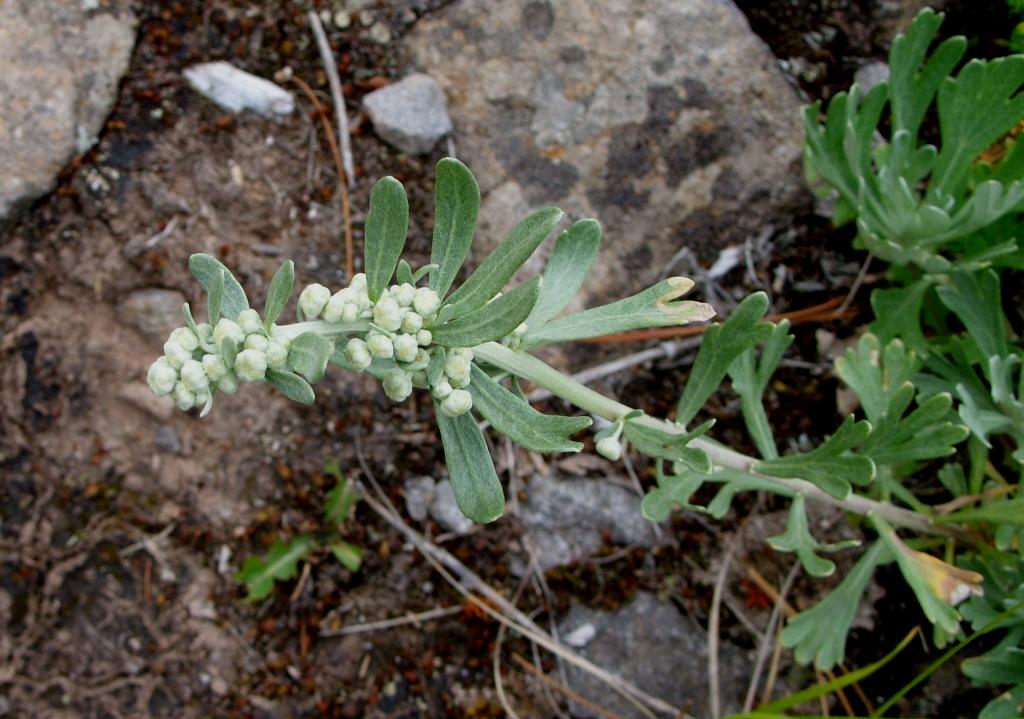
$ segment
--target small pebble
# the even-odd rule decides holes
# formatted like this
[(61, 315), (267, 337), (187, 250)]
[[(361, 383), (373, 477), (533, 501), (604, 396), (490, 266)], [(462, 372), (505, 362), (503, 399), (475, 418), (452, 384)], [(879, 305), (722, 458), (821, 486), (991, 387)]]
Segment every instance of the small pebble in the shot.
[(181, 440), (177, 432), (173, 426), (164, 424), (158, 427), (156, 431), (155, 443), (158, 448), (166, 452), (174, 454), (180, 454), (182, 450), (182, 445)]
[(389, 43), (392, 38), (391, 30), (383, 23), (377, 23), (370, 28), (369, 35), (372, 40), (377, 43), (383, 45)]

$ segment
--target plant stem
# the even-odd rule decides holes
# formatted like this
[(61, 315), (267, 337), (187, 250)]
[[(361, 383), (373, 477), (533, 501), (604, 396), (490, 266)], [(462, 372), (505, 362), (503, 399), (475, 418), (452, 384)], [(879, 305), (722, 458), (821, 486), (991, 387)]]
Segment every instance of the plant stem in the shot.
[(370, 327), (370, 320), (358, 320), (349, 323), (343, 322), (332, 323), (321, 320), (316, 320), (273, 327), (272, 336), (291, 340), (307, 332), (314, 332), (326, 338), (336, 338), (345, 335), (369, 331)]
[[(842, 499), (833, 497), (806, 480), (773, 478), (752, 470), (758, 460), (728, 448), (708, 438), (695, 438), (688, 445), (705, 451), (715, 466), (747, 473), (765, 482), (784, 489), (787, 493), (800, 492), (809, 498), (860, 515), (876, 514), (895, 525), (911, 529), (919, 533), (944, 536), (971, 541), (971, 535), (963, 528), (951, 525), (937, 525), (926, 515), (855, 494)], [(516, 375), (546, 389), (586, 411), (614, 422), (634, 410), (630, 407), (603, 395), (575, 381), (532, 355), (514, 351), (498, 343), (490, 342), (473, 348), (475, 357)], [(669, 434), (685, 434), (685, 428), (674, 423), (644, 415), (631, 420)]]

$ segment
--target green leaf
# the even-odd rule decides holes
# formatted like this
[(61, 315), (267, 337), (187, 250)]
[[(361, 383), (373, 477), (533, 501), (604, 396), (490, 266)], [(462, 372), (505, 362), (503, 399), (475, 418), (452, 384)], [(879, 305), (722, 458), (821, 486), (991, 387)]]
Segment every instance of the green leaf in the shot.
[[(558, 208), (546, 208), (533, 213), (516, 225), (506, 237), (462, 285), (449, 296), (445, 304), (453, 307), (456, 316), (478, 309), (493, 298), (507, 283), (560, 221), (564, 213)], [(432, 260), (442, 266), (432, 277), (432, 281), (442, 273), (448, 260), (439, 261), (432, 255)]]
[(680, 462), (692, 471), (704, 474), (711, 474), (712, 464), (706, 453), (700, 449), (687, 446), (693, 439), (706, 433), (714, 425), (714, 420), (708, 420), (690, 432), (681, 431), (677, 434), (671, 434), (650, 426), (636, 418), (624, 421), (623, 429), (625, 436), (638, 451), (650, 457)]
[(364, 552), (363, 548), (357, 546), (344, 540), (338, 540), (328, 545), (328, 547), (337, 560), (350, 572), (355, 572), (359, 570)]
[(875, 318), (869, 326), (872, 333), (876, 335), (881, 343), (887, 343), (893, 339), (898, 338), (921, 357), (928, 353), (928, 343), (923, 334), (921, 326), (921, 314), (924, 297), (931, 284), (926, 280), (920, 279), (906, 286), (872, 290), (870, 299)]
[(861, 597), (877, 565), (884, 561), (885, 545), (881, 542), (875, 542), (855, 564), (840, 584), (827, 596), (815, 606), (799, 613), (790, 620), (782, 633), (782, 642), (785, 647), (793, 649), (795, 658), (804, 665), (812, 661), (819, 670), (830, 670), (843, 660), (847, 636)]
[(225, 292), (225, 274), (223, 271), (219, 273), (215, 273), (209, 290), (208, 299), (208, 316), (211, 327), (215, 327), (220, 317), (222, 304)]
[(918, 407), (906, 417), (885, 415), (878, 427), (867, 440), (861, 450), (861, 454), (871, 458), (877, 465), (893, 465), (948, 456), (955, 452), (954, 445), (966, 439), (970, 432), (964, 425), (950, 421), (952, 400), (949, 394), (941, 393), (932, 396), (920, 403)]
[(341, 475), (333, 488), (326, 494), (325, 501), (324, 516), (325, 522), (337, 526), (342, 524), (349, 518), (352, 509), (360, 498), (360, 493), (355, 488), (351, 481)]
[(572, 341), (641, 328), (682, 325), (687, 323), (707, 320), (715, 314), (713, 308), (705, 303), (690, 301), (673, 301), (693, 288), (693, 282), (686, 278), (674, 277), (663, 280), (652, 287), (628, 298), (603, 306), (555, 319), (536, 329), (529, 328), (524, 338), (524, 345), (532, 347), (547, 343)]
[(500, 340), (518, 327), (528, 316), (537, 299), (540, 280), (536, 277), (492, 301), (458, 318), (431, 328), (434, 344), (450, 347), (472, 347), (486, 342)]
[(831, 551), (859, 545), (859, 541), (853, 540), (825, 545), (818, 542), (811, 534), (807, 522), (804, 494), (798, 494), (792, 501), (785, 534), (769, 537), (766, 541), (776, 551), (796, 553), (803, 567), (811, 576), (822, 577), (831, 576), (835, 570), (835, 563), (818, 555), (817, 551)]
[(867, 418), (874, 426), (880, 426), (887, 417), (900, 417), (912, 399), (914, 391), (911, 379), (920, 367), (920, 363), (914, 353), (906, 350), (902, 342), (897, 339), (890, 341), (883, 350), (877, 338), (869, 333), (861, 337), (856, 349), (849, 349), (844, 356), (837, 359), (835, 363), (836, 374), (855, 391)]
[(747, 429), (760, 453), (765, 459), (772, 459), (778, 456), (772, 429), (764, 409), (763, 396), (768, 384), (784, 353), (794, 338), (789, 332), (790, 321), (784, 320), (775, 325), (761, 352), (759, 361), (755, 361), (755, 348), (748, 349), (737, 357), (728, 368), (728, 373), (732, 381), (733, 388), (741, 398), (741, 409)]
[(367, 281), (367, 293), (375, 302), (389, 283), (394, 273), (405, 244), (408, 228), (409, 213), (407, 196), (400, 182), (391, 176), (383, 178), (376, 183), (371, 193), (370, 206), (365, 225), (364, 254), (364, 264)]
[(711, 395), (719, 386), (735, 358), (760, 343), (768, 340), (774, 331), (773, 324), (761, 321), (768, 308), (768, 298), (764, 292), (757, 292), (750, 295), (739, 304), (725, 322), (708, 327), (689, 378), (677, 406), (677, 422), (684, 425), (690, 422)]
[(454, 158), (443, 158), (436, 167), (435, 208), (435, 222), (430, 261), (438, 267), (431, 275), (429, 286), (443, 298), (448, 291), (464, 262), (471, 247), (480, 205), (480, 190), (474, 177), (466, 166)]
[(244, 290), (226, 266), (208, 254), (193, 254), (189, 260), (189, 268), (193, 275), (208, 294), (219, 275), (224, 281), (224, 292), (220, 311), (221, 315), (232, 320), (237, 320), (238, 315), (249, 306)]
[(1019, 719), (1023, 713), (1021, 708), (1024, 704), (1024, 682), (1018, 684), (991, 701), (984, 707), (977, 719)]
[(258, 601), (268, 596), (272, 590), (274, 582), (291, 579), (297, 575), (297, 564), (316, 548), (316, 541), (311, 536), (303, 535), (294, 538), (286, 544), (279, 540), (275, 542), (264, 558), (252, 557), (247, 559), (242, 569), (236, 576), (236, 580), (245, 584), (247, 589), (246, 602)]
[(182, 307), (182, 313), (186, 326), (198, 337), (200, 337), (200, 332), (191, 312), (189, 303), (185, 302)]
[(855, 422), (852, 416), (848, 416), (838, 430), (821, 445), (809, 452), (757, 462), (753, 468), (756, 472), (770, 476), (784, 478), (799, 478), (810, 482), (837, 499), (845, 499), (851, 493), (851, 484), (866, 485), (875, 479), (875, 465), (870, 458), (848, 454), (848, 450), (863, 444), (871, 432), (871, 424), (865, 421)]
[(239, 344), (228, 336), (222, 340), (220, 351), (220, 355), (225, 364), (229, 368), (233, 368), (239, 349), (238, 350)]
[(312, 388), (306, 380), (291, 372), (267, 368), (266, 379), (271, 385), (290, 399), (305, 405), (312, 405), (316, 399)]
[(706, 508), (689, 503), (689, 499), (702, 485), (708, 479), (708, 475), (683, 469), (682, 471), (671, 474), (664, 474), (659, 466), (657, 474), (658, 486), (650, 490), (643, 498), (641, 502), (641, 512), (643, 517), (653, 522), (662, 522), (668, 517), (677, 505), (682, 508), (705, 513)]
[(268, 332), (281, 315), (292, 293), (294, 282), (294, 262), (289, 259), (282, 264), (273, 277), (269, 287), (264, 310), (264, 323)]
[(974, 524), (989, 523), (995, 525), (1006, 525), (1024, 528), (1024, 496), (1019, 496), (1011, 499), (1000, 499), (986, 505), (964, 509), (945, 515), (938, 515), (932, 519), (936, 524)]
[(583, 284), (597, 256), (601, 240), (601, 226), (595, 219), (581, 219), (558, 237), (545, 269), (538, 300), (526, 322), (531, 329), (540, 328), (568, 305)]
[(399, 259), (395, 275), (398, 284), (415, 284), (413, 274), (409, 263), (403, 259)]
[(991, 269), (981, 272), (970, 273), (961, 271), (950, 274), (950, 284), (938, 286), (937, 293), (943, 302), (962, 322), (984, 356), (1005, 356), (1009, 354), (1009, 349), (1001, 306), (1001, 296), (999, 275)]
[(501, 484), (497, 476), (482, 433), (470, 412), (451, 418), (441, 412), (439, 404), (435, 401), (435, 413), (443, 444), (453, 491), (458, 505), (465, 516), (478, 523), (489, 523), (501, 517), (504, 511), (504, 497)]
[(292, 340), (288, 351), (287, 365), (290, 369), (305, 377), (309, 382), (314, 383), (320, 380), (323, 376), (334, 348), (331, 342), (317, 333), (310, 331), (302, 334)]
[(567, 438), (591, 425), (593, 421), (588, 417), (567, 417), (542, 414), (487, 375), (474, 364), (471, 368), (471, 379), (470, 390), (473, 396), (473, 406), (499, 432), (507, 436), (520, 446), (534, 451), (547, 453), (560, 452), (577, 452), (584, 446), (580, 443)]

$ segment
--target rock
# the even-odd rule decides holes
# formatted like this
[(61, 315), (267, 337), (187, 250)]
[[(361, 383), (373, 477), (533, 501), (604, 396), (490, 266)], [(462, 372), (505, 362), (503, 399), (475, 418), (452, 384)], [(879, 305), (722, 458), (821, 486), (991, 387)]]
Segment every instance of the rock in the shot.
[(118, 397), (126, 401), (157, 420), (167, 420), (173, 415), (175, 408), (174, 402), (169, 396), (156, 397), (145, 382), (130, 382), (121, 386), (118, 392)]
[(181, 439), (177, 431), (173, 426), (164, 424), (159, 426), (156, 431), (155, 438), (155, 443), (158, 448), (166, 452), (179, 455), (182, 451), (182, 444)]
[[(602, 667), (613, 671), (648, 693), (698, 716), (707, 716), (707, 640), (704, 630), (691, 619), (682, 615), (671, 602), (658, 600), (651, 594), (639, 592), (630, 603), (613, 612), (591, 609), (574, 602), (559, 627), (559, 634), (572, 636), (580, 627), (591, 626), (593, 634), (577, 652)], [(731, 714), (739, 710), (752, 662), (741, 649), (724, 641), (719, 649), (719, 667), (723, 711)], [(567, 663), (569, 684), (573, 689), (619, 716), (630, 718), (643, 716), (628, 702), (592, 676)], [(592, 717), (592, 713), (580, 706), (573, 705), (570, 713), (575, 717)]]
[(132, 292), (116, 305), (116, 310), (119, 321), (135, 328), (148, 338), (162, 345), (167, 339), (172, 330), (185, 324), (181, 309), (186, 299), (180, 291), (156, 288), (144, 288)]
[(0, 178), (0, 221), (13, 216), (16, 210), (54, 188), (58, 172), (75, 156), (85, 153), (94, 143), (115, 101), (119, 81), (127, 69), (134, 42), (136, 21), (126, 2), (119, 0), (104, 5), (115, 9), (87, 11), (82, 3), (65, 0), (34, 0), (30, 2), (0, 2), (0, 122), (0, 153), (4, 158), (4, 170)]
[[(449, 98), (460, 157), (477, 175), (484, 198), (474, 258), (480, 261), (528, 211), (547, 205), (561, 206), (571, 218), (595, 217), (605, 226), (605, 248), (584, 289), (590, 302), (616, 300), (653, 283), (679, 248), (688, 246), (705, 262), (726, 246), (740, 244), (782, 206), (804, 195), (799, 164), (802, 147), (800, 104), (769, 50), (750, 29), (742, 13), (729, 0), (611, 0), (597, 4), (589, 0), (510, 0), (500, 3), (464, 0), (421, 19), (404, 40), (416, 67), (436, 78)], [(540, 269), (536, 257), (529, 270)]]
[(876, 60), (868, 62), (857, 69), (854, 76), (854, 82), (860, 86), (863, 96), (876, 86), (881, 83), (888, 80), (890, 75), (889, 67), (886, 62)]
[(363, 106), (374, 125), (377, 134), (385, 141), (410, 154), (425, 154), (431, 151), (441, 139), (452, 131), (452, 122), (448, 113), (444, 92), (435, 80), (425, 74), (415, 73), (398, 82), (370, 93), (363, 98)]
[(649, 547), (657, 540), (651, 524), (640, 515), (640, 499), (635, 492), (600, 479), (569, 479), (551, 478), (537, 474), (528, 485), (529, 499), (521, 505), (521, 519), (540, 567), (544, 570), (576, 561), (594, 554), (603, 544), (605, 535), (609, 535), (614, 543), (625, 545), (632, 544)]
[(237, 113), (248, 110), (267, 118), (276, 119), (289, 115), (294, 109), (294, 98), (289, 92), (269, 81), (239, 69), (226, 62), (221, 61), (194, 65), (186, 69), (183, 74), (192, 88), (228, 112)]
[(907, 27), (922, 9), (929, 7), (938, 12), (943, 12), (950, 3), (946, 0), (879, 0), (873, 9), (873, 19), (878, 28), (876, 34), (880, 43), (887, 46), (900, 33), (905, 32)]
[(446, 529), (459, 535), (467, 534), (473, 527), (474, 523), (463, 514), (457, 505), (450, 480), (445, 479), (438, 483), (434, 491), (434, 500), (429, 509), (430, 516)]
[(421, 522), (427, 519), (429, 508), (435, 498), (435, 483), (432, 477), (426, 476), (407, 479), (404, 484), (404, 492), (407, 512), (414, 521)]

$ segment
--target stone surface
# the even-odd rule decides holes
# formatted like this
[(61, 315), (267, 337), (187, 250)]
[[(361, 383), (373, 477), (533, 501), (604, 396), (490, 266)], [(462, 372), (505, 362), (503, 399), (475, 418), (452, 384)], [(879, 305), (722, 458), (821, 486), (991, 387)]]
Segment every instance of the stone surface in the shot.
[(422, 522), (427, 518), (430, 506), (434, 499), (435, 491), (435, 483), (432, 477), (426, 476), (409, 478), (404, 483), (404, 493), (407, 513), (415, 521)]
[(430, 516), (446, 529), (461, 535), (469, 532), (475, 524), (464, 515), (458, 507), (450, 481), (446, 479), (437, 483), (434, 492), (434, 497), (429, 509)]
[(144, 288), (132, 292), (116, 305), (116, 310), (119, 321), (135, 328), (149, 339), (162, 345), (173, 329), (185, 325), (181, 309), (186, 299), (180, 291), (157, 288)]
[(594, 216), (604, 225), (606, 241), (598, 262), (584, 289), (591, 301), (609, 301), (645, 287), (661, 276), (669, 259), (684, 245), (708, 262), (725, 246), (741, 243), (781, 206), (804, 194), (799, 164), (802, 139), (798, 100), (766, 47), (751, 31), (742, 13), (729, 0), (610, 0), (598, 4), (587, 0), (510, 0), (501, 3), (461, 0), (420, 21), (404, 41), (415, 66), (438, 80), (448, 96), (459, 157), (473, 169), (485, 194), (474, 257), (478, 261), (530, 210), (553, 204), (563, 208), (571, 218)]
[[(707, 716), (707, 639), (704, 630), (691, 619), (682, 615), (670, 601), (658, 601), (652, 594), (639, 592), (630, 603), (613, 612), (591, 609), (574, 602), (559, 628), (560, 635), (570, 635), (581, 627), (592, 626), (592, 637), (577, 651), (588, 659), (630, 681), (648, 693), (681, 708), (695, 716)], [(723, 713), (738, 712), (753, 662), (742, 649), (724, 641), (718, 651)], [(569, 684), (573, 689), (619, 716), (627, 718), (644, 716), (601, 681), (567, 663)], [(571, 715), (581, 719), (595, 716), (582, 706), (572, 705)]]
[(422, 73), (414, 73), (397, 82), (370, 93), (363, 98), (363, 107), (370, 118), (379, 137), (389, 143), (410, 154), (425, 154), (431, 151), (441, 139), (452, 131), (452, 122), (448, 112), (444, 92), (434, 79)]
[(595, 553), (603, 545), (605, 536), (609, 536), (615, 544), (652, 546), (656, 539), (651, 523), (640, 515), (640, 499), (635, 492), (603, 480), (595, 479), (564, 479), (538, 475), (534, 476), (528, 486), (528, 500), (521, 504), (521, 519), (540, 567), (545, 570), (585, 558)]
[(125, 2), (104, 3), (104, 7), (87, 11), (81, 2), (69, 0), (0, 1), (0, 125), (0, 154), (4, 159), (4, 170), (0, 177), (0, 221), (12, 216), (16, 210), (54, 188), (58, 172), (76, 155), (84, 153), (93, 145), (115, 101), (118, 83), (128, 67), (135, 36), (135, 19)]
[(174, 454), (181, 454), (183, 448), (180, 436), (175, 428), (170, 425), (165, 424), (159, 426), (156, 431), (154, 441), (156, 446), (163, 451)]

